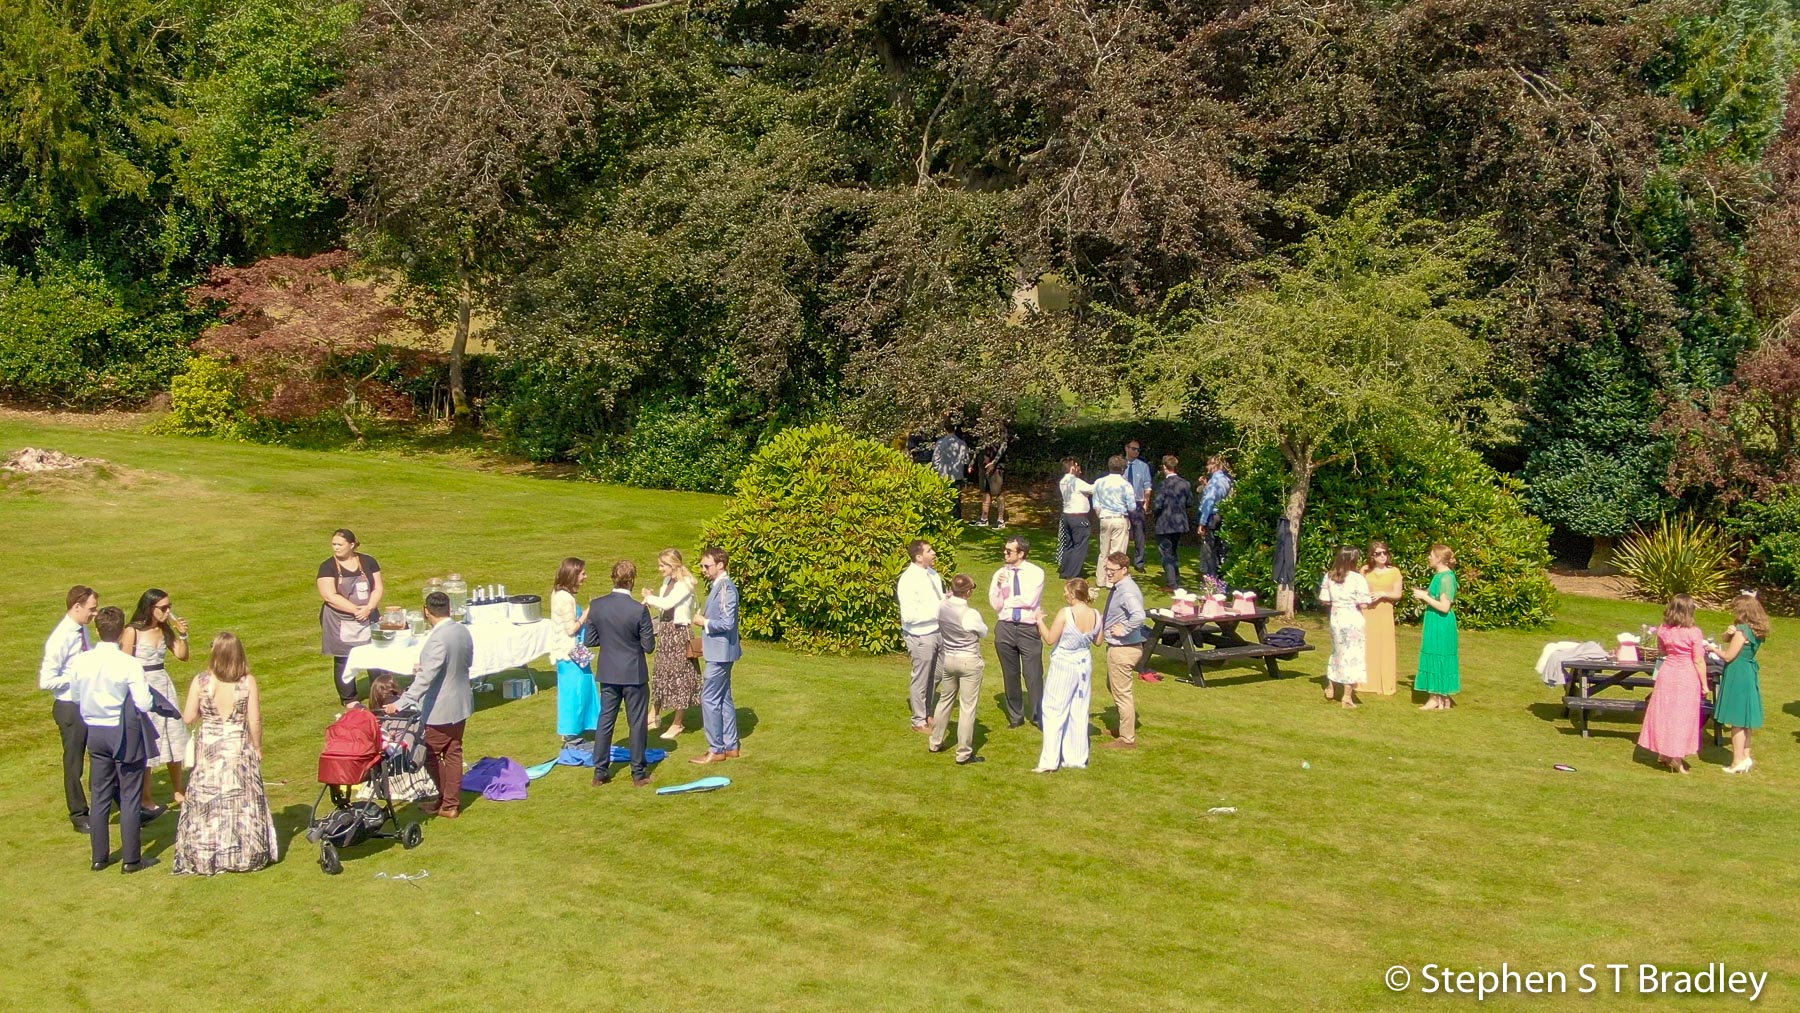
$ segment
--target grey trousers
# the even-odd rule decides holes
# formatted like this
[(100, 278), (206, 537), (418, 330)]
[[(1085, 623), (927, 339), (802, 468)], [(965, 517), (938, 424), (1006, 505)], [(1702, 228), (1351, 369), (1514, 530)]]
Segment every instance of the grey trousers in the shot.
[[(731, 679), (734, 662), (709, 662), (705, 663), (701, 691), (701, 709), (704, 731), (710, 752), (719, 753), (740, 748)], [(635, 723), (641, 726), (645, 719), (641, 713)]]
[[(995, 644), (1004, 684), (1004, 709), (1011, 727), (1017, 727), (1028, 718), (1041, 727), (1044, 673), (1043, 642), (1036, 623), (1016, 623), (1002, 620), (996, 623)], [(1021, 677), (1024, 691), (1021, 695)]]
[(951, 654), (942, 656), (937, 685), (937, 700), (929, 743), (931, 750), (938, 751), (946, 738), (950, 713), (954, 704), (958, 709), (956, 759), (964, 762), (972, 756), (976, 716), (985, 663), (980, 655)]
[(939, 636), (934, 632), (922, 635), (904, 634), (904, 639), (911, 663), (909, 698), (912, 724), (916, 727), (924, 725), (931, 714), (931, 691), (939, 675), (940, 665)]
[(89, 812), (92, 861), (97, 864), (108, 862), (110, 850), (110, 818), (114, 810), (118, 811), (121, 834), (121, 862), (134, 865), (142, 862), (140, 821), (146, 768), (142, 762), (126, 764), (115, 761), (112, 756), (119, 748), (121, 729), (117, 727), (90, 727), (88, 731), (90, 770), (91, 807)]

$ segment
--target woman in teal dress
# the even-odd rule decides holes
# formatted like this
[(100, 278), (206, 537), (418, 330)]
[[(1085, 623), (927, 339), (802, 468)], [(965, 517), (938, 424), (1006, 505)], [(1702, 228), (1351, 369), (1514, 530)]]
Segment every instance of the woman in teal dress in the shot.
[(1755, 593), (1741, 593), (1734, 602), (1735, 623), (1729, 632), (1727, 642), (1720, 653), (1726, 665), (1718, 695), (1715, 715), (1718, 722), (1731, 728), (1733, 763), (1724, 770), (1728, 773), (1744, 773), (1754, 765), (1749, 752), (1750, 732), (1763, 726), (1763, 710), (1760, 692), (1758, 653), (1770, 629), (1768, 617)]
[(1456, 561), (1448, 545), (1436, 544), (1430, 550), (1429, 558), (1435, 572), (1428, 589), (1412, 588), (1412, 595), (1426, 604), (1419, 663), (1413, 686), (1414, 690), (1430, 695), (1420, 710), (1445, 710), (1454, 707), (1453, 696), (1460, 691), (1457, 621), (1453, 608), (1458, 586), (1452, 567)]

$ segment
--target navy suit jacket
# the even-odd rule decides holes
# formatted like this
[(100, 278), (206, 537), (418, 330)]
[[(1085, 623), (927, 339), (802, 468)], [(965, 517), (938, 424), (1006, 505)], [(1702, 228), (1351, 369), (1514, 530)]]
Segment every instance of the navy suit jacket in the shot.
[(579, 633), (584, 643), (595, 650), (594, 673), (598, 683), (614, 685), (646, 685), (648, 680), (647, 654), (653, 652), (655, 645), (654, 629), (647, 607), (627, 594), (610, 593), (591, 600)]

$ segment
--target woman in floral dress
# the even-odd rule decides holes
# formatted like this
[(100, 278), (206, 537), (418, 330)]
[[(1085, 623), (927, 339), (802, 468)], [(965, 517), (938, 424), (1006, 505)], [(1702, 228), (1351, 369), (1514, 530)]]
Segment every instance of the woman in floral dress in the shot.
[(181, 814), (175, 846), (173, 873), (210, 875), (221, 872), (248, 872), (260, 869), (278, 859), (278, 841), (260, 770), (262, 730), (259, 693), (240, 641), (231, 632), (222, 632), (213, 641), (209, 667), (190, 684), (183, 719), (200, 724), (196, 734), (196, 759)]

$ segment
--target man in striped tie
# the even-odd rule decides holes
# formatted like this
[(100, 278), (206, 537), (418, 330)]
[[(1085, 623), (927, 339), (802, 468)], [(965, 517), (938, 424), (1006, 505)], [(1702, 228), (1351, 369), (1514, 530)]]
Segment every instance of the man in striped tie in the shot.
[(996, 572), (989, 594), (989, 602), (996, 612), (995, 644), (1005, 687), (1005, 708), (1010, 728), (1018, 728), (1028, 718), (1041, 728), (1041, 705), (1043, 682), (1043, 644), (1037, 625), (1045, 581), (1044, 570), (1027, 560), (1029, 545), (1027, 538), (1014, 535), (1007, 540), (1003, 549), (1004, 565)]

